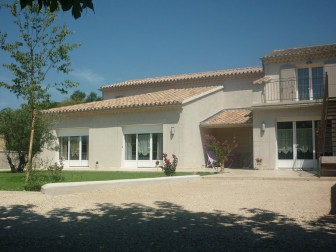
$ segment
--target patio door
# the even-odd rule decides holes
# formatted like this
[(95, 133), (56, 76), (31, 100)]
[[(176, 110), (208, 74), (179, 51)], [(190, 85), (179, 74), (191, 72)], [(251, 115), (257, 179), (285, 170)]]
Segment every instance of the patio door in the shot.
[(62, 136), (64, 137), (59, 137), (59, 150), (58, 157), (60, 161), (61, 159), (65, 167), (87, 167), (88, 165), (89, 153), (89, 137), (87, 136), (65, 136), (67, 137)]
[(301, 100), (306, 100), (319, 99), (323, 98), (324, 90), (324, 72), (323, 67), (313, 67), (311, 68), (299, 68), (298, 71), (298, 99)]
[(315, 126), (313, 121), (296, 121), (292, 122), (277, 122), (277, 139), (278, 161), (277, 167), (281, 168), (308, 169), (316, 169), (317, 163), (315, 157)]
[(125, 154), (124, 167), (155, 167), (156, 160), (162, 160), (163, 148), (163, 133), (140, 133), (138, 134), (125, 134)]

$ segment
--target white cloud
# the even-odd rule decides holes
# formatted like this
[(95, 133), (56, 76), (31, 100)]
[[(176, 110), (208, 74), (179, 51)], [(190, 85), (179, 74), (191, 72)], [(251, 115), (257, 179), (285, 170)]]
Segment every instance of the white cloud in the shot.
[(100, 85), (105, 82), (105, 78), (104, 77), (97, 74), (93, 72), (89, 69), (76, 69), (70, 74), (73, 75), (75, 77), (80, 78), (78, 79), (84, 80), (92, 84), (99, 85)]

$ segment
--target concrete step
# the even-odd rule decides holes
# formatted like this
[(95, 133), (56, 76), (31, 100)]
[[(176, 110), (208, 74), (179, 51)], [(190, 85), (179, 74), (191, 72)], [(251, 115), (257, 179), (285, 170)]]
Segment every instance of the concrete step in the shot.
[(320, 175), (322, 176), (335, 177), (336, 175), (336, 156), (324, 156), (320, 158), (320, 166), (321, 164), (320, 171)]

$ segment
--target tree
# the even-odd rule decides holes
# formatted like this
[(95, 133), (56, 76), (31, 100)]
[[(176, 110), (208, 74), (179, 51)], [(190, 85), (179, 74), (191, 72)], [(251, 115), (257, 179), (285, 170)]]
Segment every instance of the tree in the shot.
[(74, 91), (72, 95), (71, 94), (70, 99), (78, 103), (83, 103), (85, 99), (86, 95), (85, 92), (79, 91), (81, 90), (78, 90)]
[(69, 106), (78, 104), (91, 102), (98, 101), (99, 101), (103, 99), (94, 92), (90, 92), (89, 95), (79, 90), (76, 90), (71, 94), (70, 98), (64, 100), (60, 102), (50, 102), (50, 106), (47, 108), (53, 108), (58, 107)]
[(28, 6), (32, 7), (34, 3), (38, 2), (37, 3), (39, 7), (39, 11), (43, 8), (41, 7), (47, 8), (52, 12), (56, 11), (58, 10), (58, 6), (60, 5), (63, 11), (67, 11), (72, 10), (72, 14), (75, 19), (81, 17), (81, 14), (84, 9), (88, 8), (94, 11), (94, 7), (92, 1), (93, 0), (36, 0), (20, 0), (20, 4), (22, 9), (26, 8)]
[(56, 18), (56, 14), (51, 12), (47, 9), (40, 10), (37, 3), (33, 3), (31, 7), (27, 7), (22, 11), (19, 14), (17, 10), (18, 2), (12, 4), (5, 3), (4, 6), (8, 8), (15, 19), (15, 23), (19, 30), (19, 37), (17, 41), (11, 42), (7, 42), (7, 34), (0, 31), (0, 47), (3, 51), (8, 52), (13, 61), (8, 64), (3, 64), (4, 67), (11, 71), (14, 76), (11, 83), (0, 82), (0, 87), (6, 88), (13, 93), (27, 102), (31, 116), (30, 139), (29, 144), (27, 170), (26, 180), (28, 180), (31, 172), (31, 166), (33, 154), (33, 147), (36, 119), (39, 110), (43, 108), (43, 104), (48, 101), (50, 96), (47, 91), (52, 87), (65, 94), (68, 89), (79, 84), (68, 80), (51, 84), (46, 82), (46, 76), (50, 70), (55, 70), (57, 73), (66, 74), (71, 71), (71, 64), (69, 54), (70, 51), (79, 46), (79, 44), (72, 44), (66, 43), (67, 36), (73, 33), (68, 29), (66, 25), (60, 26), (52, 25)]
[(97, 95), (98, 94), (94, 92), (90, 92), (89, 95), (88, 94), (85, 100), (85, 103), (97, 101), (103, 100), (102, 99), (101, 97)]
[[(28, 107), (14, 110), (7, 108), (0, 111), (0, 135), (2, 135), (5, 143), (5, 154), (12, 172), (22, 172), (28, 161), (28, 152), (30, 136), (31, 115)], [(32, 150), (32, 157), (41, 152), (44, 146), (50, 145), (54, 138), (50, 131), (50, 127), (51, 121), (45, 117), (38, 116), (36, 119), (35, 124), (36, 133), (34, 135), (34, 142)]]

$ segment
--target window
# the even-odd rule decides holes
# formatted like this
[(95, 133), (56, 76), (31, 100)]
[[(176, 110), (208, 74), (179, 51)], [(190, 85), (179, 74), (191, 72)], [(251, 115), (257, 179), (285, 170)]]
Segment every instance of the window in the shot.
[(136, 160), (136, 134), (128, 134), (126, 135), (125, 135), (126, 153), (125, 159), (128, 160)]
[(138, 160), (150, 160), (150, 134), (138, 134)]
[(313, 159), (313, 142), (312, 125), (312, 121), (302, 121), (300, 122), (296, 122), (296, 131), (297, 151), (297, 159)]
[(152, 154), (153, 160), (160, 160), (162, 159), (163, 151), (163, 134), (157, 133), (153, 134), (152, 133), (153, 139), (153, 143)]
[(324, 80), (323, 67), (313, 67), (312, 70), (312, 79), (313, 97), (315, 99), (319, 99), (323, 98), (324, 92)]
[(309, 68), (301, 68), (303, 69), (298, 69), (298, 90), (299, 100), (308, 100), (309, 98)]
[(313, 121), (298, 121), (294, 122), (277, 122), (277, 132), (278, 154), (278, 160), (287, 160), (295, 158), (301, 160), (313, 159), (314, 151), (314, 142), (313, 140), (314, 136), (313, 125)]
[(297, 72), (298, 72), (298, 98), (299, 100), (320, 99), (323, 97), (324, 92), (323, 71), (323, 67), (313, 67), (311, 68), (299, 68)]
[(277, 133), (278, 153), (278, 159), (293, 159), (293, 123), (291, 122), (278, 122), (277, 125)]
[(59, 140), (59, 149), (60, 147), (59, 154), (59, 159), (62, 160), (68, 160), (68, 137), (60, 137)]
[(80, 158), (80, 154), (79, 156), (80, 151), (80, 147), (79, 143), (80, 141), (80, 137), (77, 136), (73, 137), (74, 136), (70, 137), (70, 160), (79, 160)]
[(82, 160), (88, 160), (89, 147), (88, 136), (83, 136), (81, 137), (82, 147)]
[(163, 151), (163, 133), (142, 133), (140, 134), (125, 134), (125, 160), (161, 160)]
[(71, 161), (80, 160), (88, 160), (89, 154), (89, 137), (87, 136), (69, 136), (71, 137), (66, 136), (68, 137), (59, 137), (59, 159), (62, 160), (73, 160)]

